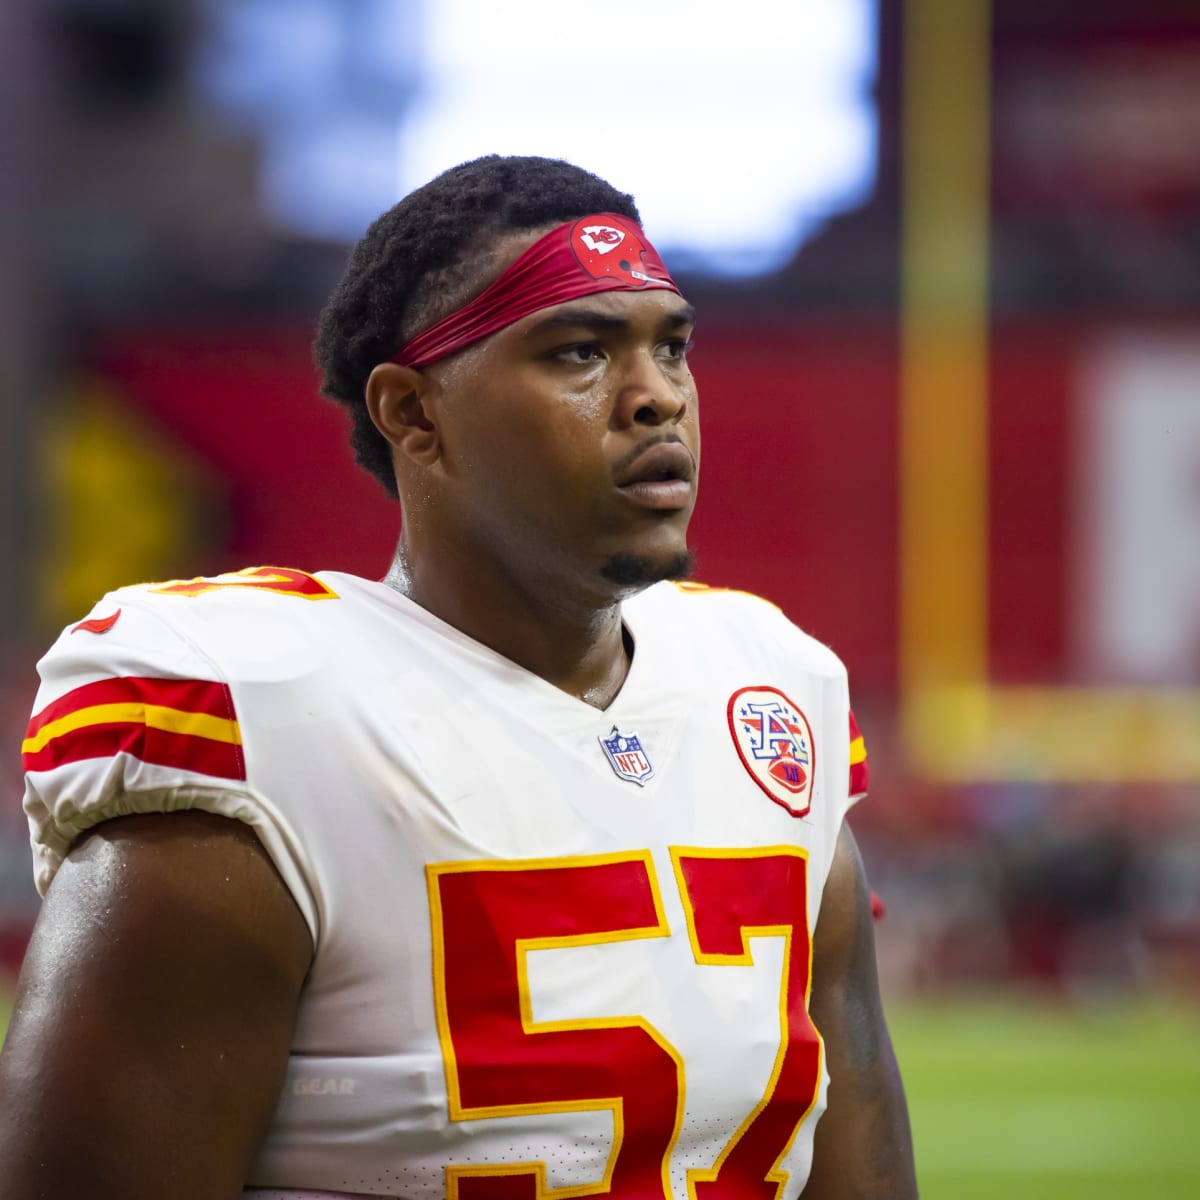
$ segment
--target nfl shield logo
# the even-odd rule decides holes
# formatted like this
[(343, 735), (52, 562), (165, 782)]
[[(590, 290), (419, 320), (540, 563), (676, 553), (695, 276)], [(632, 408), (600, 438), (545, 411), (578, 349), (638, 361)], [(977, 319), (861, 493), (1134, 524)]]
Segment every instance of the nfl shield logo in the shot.
[(653, 776), (653, 768), (636, 734), (624, 734), (614, 725), (611, 734), (607, 737), (601, 735), (598, 740), (615, 773), (621, 778), (642, 785)]

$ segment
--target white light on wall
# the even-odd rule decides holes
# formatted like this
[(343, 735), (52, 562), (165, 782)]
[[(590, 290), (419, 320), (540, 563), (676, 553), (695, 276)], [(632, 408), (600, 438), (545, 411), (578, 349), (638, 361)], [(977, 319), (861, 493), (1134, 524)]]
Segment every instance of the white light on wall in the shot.
[(583, 10), (551, 0), (504, 4), (483, 0), (241, 0), (211, 0), (215, 32), (200, 63), (201, 86), (258, 129), (263, 140), (263, 201), (279, 223), (312, 235), (353, 240), (375, 214), (449, 166), (485, 153), (550, 155), (576, 162), (635, 194), (648, 231), (671, 265), (730, 275), (756, 274), (778, 267), (828, 218), (863, 203), (874, 184), (877, 161), (877, 0), (609, 0), (603, 7)]
[(576, 162), (635, 194), (648, 231), (670, 262), (735, 276), (767, 271), (788, 261), (803, 238), (832, 215), (862, 203), (874, 182), (877, 156), (875, 0), (658, 0), (612, 0), (596, 9), (565, 6), (557, 0), (526, 0), (519, 6), (464, 0), (439, 0), (427, 10), (427, 82), (400, 132), (398, 191), (401, 195), (452, 164), (489, 152), (552, 155)]

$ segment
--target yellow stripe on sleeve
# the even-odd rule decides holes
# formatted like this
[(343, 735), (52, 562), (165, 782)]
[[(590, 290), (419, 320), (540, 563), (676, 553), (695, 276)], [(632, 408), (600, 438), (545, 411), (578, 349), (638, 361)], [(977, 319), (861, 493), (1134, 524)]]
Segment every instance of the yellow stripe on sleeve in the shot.
[(126, 723), (139, 724), (167, 732), (201, 737), (230, 744), (241, 744), (240, 730), (237, 721), (205, 714), (134, 702), (125, 702), (90, 706), (70, 713), (42, 727), (37, 734), (23, 740), (22, 754), (36, 753), (57, 737), (93, 725)]

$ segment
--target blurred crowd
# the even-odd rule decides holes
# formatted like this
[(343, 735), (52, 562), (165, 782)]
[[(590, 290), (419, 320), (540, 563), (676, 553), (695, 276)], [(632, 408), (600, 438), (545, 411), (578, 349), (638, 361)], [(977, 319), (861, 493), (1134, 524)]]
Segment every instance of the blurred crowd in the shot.
[(1200, 833), (1193, 787), (1067, 786), (1042, 783), (994, 785), (938, 790), (911, 781), (901, 784), (899, 796), (881, 795), (873, 812), (860, 814), (861, 839), (875, 885), (887, 905), (886, 921), (878, 931), (882, 977), (899, 993), (934, 994), (964, 988), (985, 992), (1013, 983), (1068, 1000), (1084, 1002), (1154, 995), (1200, 1000)]

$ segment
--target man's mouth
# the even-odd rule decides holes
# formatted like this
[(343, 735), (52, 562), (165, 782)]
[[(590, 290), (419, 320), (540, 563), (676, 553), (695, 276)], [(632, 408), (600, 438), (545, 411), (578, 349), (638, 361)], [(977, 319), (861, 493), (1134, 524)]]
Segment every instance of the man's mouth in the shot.
[(688, 506), (692, 496), (692, 482), (695, 476), (695, 462), (690, 452), (682, 442), (673, 440), (653, 443), (634, 455), (632, 459), (620, 465), (615, 472), (615, 483), (620, 491), (639, 506), (666, 509), (678, 509)]

